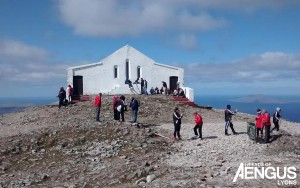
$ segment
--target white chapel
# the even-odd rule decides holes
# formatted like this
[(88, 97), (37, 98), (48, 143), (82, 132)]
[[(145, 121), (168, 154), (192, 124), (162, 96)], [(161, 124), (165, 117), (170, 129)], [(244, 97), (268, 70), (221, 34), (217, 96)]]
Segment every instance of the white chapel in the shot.
[[(128, 45), (126, 45), (97, 63), (89, 64), (67, 68), (67, 83), (73, 87), (73, 95), (88, 95), (101, 93), (110, 95), (119, 94), (135, 94), (140, 92), (140, 84), (132, 84), (131, 89), (126, 81), (129, 80), (133, 83), (139, 78), (147, 79), (148, 85), (147, 83), (148, 93), (152, 86), (154, 88), (158, 86), (159, 90), (162, 86), (162, 81), (167, 82), (167, 87), (173, 91), (176, 87), (176, 83), (179, 82), (182, 89), (184, 85), (184, 70), (181, 68), (157, 63), (153, 60), (134, 48)], [(193, 102), (193, 89), (185, 87), (186, 95)]]

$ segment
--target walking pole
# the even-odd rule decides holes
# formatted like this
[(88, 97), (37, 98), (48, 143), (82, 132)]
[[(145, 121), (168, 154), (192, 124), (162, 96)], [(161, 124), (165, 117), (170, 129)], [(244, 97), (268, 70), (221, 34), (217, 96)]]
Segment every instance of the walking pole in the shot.
[(153, 133), (156, 135), (167, 139), (171, 139), (170, 138), (160, 134), (156, 133)]

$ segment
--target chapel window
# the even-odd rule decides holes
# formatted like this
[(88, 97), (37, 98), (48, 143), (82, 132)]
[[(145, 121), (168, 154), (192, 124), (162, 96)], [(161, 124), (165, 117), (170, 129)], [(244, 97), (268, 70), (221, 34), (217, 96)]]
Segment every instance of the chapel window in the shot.
[(118, 78), (118, 66), (116, 64), (114, 67), (114, 78)]

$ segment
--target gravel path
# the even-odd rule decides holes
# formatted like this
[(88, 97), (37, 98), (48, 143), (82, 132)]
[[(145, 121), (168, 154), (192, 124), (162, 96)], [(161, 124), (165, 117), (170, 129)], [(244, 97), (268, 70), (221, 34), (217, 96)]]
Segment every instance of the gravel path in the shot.
[[(204, 177), (209, 177), (206, 181), (206, 183), (223, 186), (247, 186), (244, 181), (233, 183), (232, 181), (238, 168), (241, 163), (246, 163), (250, 162), (255, 163), (266, 162), (270, 162), (274, 165), (281, 166), (295, 166), (298, 170), (300, 167), (300, 157), (292, 151), (279, 151), (274, 153), (270, 153), (270, 148), (275, 147), (278, 143), (274, 142), (270, 144), (259, 144), (249, 139), (246, 133), (247, 129), (247, 123), (243, 121), (233, 121), (235, 130), (240, 134), (236, 135), (224, 136), (224, 123), (204, 123), (202, 132), (203, 134), (203, 140), (199, 139), (190, 139), (194, 136), (193, 129), (194, 125), (189, 123), (185, 124), (183, 119), (183, 122), (181, 132), (183, 140), (174, 142), (173, 146), (179, 150), (164, 161), (171, 167), (186, 169), (192, 168), (201, 168), (203, 173), (208, 174)], [(270, 135), (289, 134), (296, 135), (299, 130), (299, 124), (291, 123), (283, 121), (281, 126), (284, 131), (274, 132)], [(163, 124), (161, 128), (169, 131), (171, 137), (173, 130), (173, 124)], [(248, 182), (248, 186), (253, 187), (260, 186), (265, 182), (261, 181), (254, 181), (252, 182)], [(277, 187), (276, 181), (267, 180), (270, 186)], [(298, 175), (298, 183), (300, 179)]]

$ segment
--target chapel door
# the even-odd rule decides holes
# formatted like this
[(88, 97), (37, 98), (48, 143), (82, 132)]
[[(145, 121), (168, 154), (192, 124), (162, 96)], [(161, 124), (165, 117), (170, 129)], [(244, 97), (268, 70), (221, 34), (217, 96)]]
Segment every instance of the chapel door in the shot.
[(171, 92), (172, 92), (176, 89), (178, 80), (178, 76), (170, 76), (170, 83), (169, 84)]
[(73, 76), (73, 95), (78, 96), (83, 95), (83, 76)]

